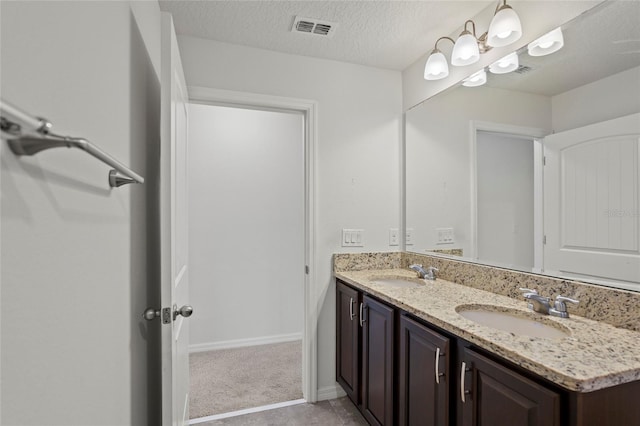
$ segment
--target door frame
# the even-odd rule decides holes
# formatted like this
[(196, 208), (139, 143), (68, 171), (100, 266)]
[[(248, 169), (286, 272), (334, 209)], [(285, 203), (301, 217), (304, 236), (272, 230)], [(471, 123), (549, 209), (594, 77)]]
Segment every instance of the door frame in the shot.
[(305, 262), (306, 268), (304, 288), (304, 322), (302, 344), (302, 376), (303, 398), (308, 402), (317, 402), (317, 344), (318, 302), (316, 268), (317, 263), (316, 236), (316, 181), (318, 102), (311, 100), (292, 98), (195, 86), (188, 86), (188, 93), (189, 101), (195, 103), (221, 106), (244, 107), (248, 108), (300, 112), (304, 117), (304, 129), (305, 219)]
[(503, 134), (516, 137), (533, 139), (534, 146), (534, 268), (535, 272), (542, 267), (542, 253), (543, 249), (542, 242), (544, 232), (543, 227), (543, 202), (542, 198), (543, 172), (543, 159), (542, 139), (550, 133), (545, 129), (511, 125), (491, 122), (472, 120), (470, 124), (470, 133), (469, 137), (470, 145), (470, 219), (470, 231), (471, 239), (469, 256), (476, 260), (478, 255), (477, 185), (477, 135), (479, 131)]

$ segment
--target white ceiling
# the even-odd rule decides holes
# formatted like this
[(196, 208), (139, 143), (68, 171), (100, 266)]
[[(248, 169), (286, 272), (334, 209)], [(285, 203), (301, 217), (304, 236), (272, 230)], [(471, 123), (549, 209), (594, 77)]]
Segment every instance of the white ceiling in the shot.
[[(274, 1), (270, 0), (252, 1), (208, 1), (160, 0), (160, 8), (172, 14), (178, 35), (185, 35), (293, 54), (347, 62), (394, 70), (403, 70), (432, 49), (437, 38), (451, 33), (463, 25), (464, 21), (470, 18), (495, 1), (402, 1), (396, 0), (378, 1), (368, 0), (346, 1)], [(291, 32), (292, 23), (296, 15), (303, 17), (335, 22), (339, 25), (332, 39)]]
[(549, 96), (553, 96), (628, 69), (640, 66), (640, 1), (605, 2), (563, 26), (565, 45), (563, 49), (551, 55), (539, 57), (530, 57), (524, 48), (519, 56), (521, 65), (529, 66), (532, 70), (524, 74), (512, 73), (494, 76), (488, 73), (488, 86), (521, 91)]

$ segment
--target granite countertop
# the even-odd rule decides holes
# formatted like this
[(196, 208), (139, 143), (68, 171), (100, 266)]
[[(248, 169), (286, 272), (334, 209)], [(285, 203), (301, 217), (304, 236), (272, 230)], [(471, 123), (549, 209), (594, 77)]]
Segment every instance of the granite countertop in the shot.
[[(371, 280), (378, 278), (416, 278), (415, 272), (404, 269), (378, 269), (370, 270), (335, 272), (335, 276), (343, 281), (472, 343), (519, 365), (569, 390), (581, 392), (589, 392), (640, 379), (640, 333), (573, 315), (565, 319), (534, 313), (527, 309), (525, 302), (508, 297), (438, 279), (434, 281), (420, 280), (420, 287), (401, 288), (378, 284)], [(489, 305), (508, 310), (517, 310), (528, 316), (535, 317), (548, 324), (568, 328), (571, 335), (558, 339), (549, 339), (524, 336), (483, 326), (465, 318), (457, 313), (456, 308), (462, 305)]]

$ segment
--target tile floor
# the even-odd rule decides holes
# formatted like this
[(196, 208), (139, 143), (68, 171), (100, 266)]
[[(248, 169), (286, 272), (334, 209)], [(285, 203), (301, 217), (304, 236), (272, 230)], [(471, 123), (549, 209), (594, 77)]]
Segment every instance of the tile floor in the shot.
[(364, 426), (368, 424), (347, 396), (337, 399), (322, 401), (315, 404), (302, 404), (228, 418), (202, 423), (198, 426), (239, 425), (256, 425), (265, 426), (269, 425), (278, 426), (282, 425), (291, 426), (305, 426), (309, 425), (336, 426), (342, 425), (355, 426)]

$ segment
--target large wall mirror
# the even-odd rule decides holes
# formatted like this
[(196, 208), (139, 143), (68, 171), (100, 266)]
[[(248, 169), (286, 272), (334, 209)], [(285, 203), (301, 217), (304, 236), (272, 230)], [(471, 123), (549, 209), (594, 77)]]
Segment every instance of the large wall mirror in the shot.
[(406, 251), (460, 257), (466, 260), (513, 269), (581, 280), (640, 292), (640, 18), (640, 1), (607, 1), (562, 26), (565, 47), (547, 56), (530, 56), (526, 47), (519, 51), (519, 69), (506, 74), (487, 73), (487, 83), (477, 87), (456, 86), (414, 107), (405, 114), (406, 230), (411, 237), (406, 244)]

